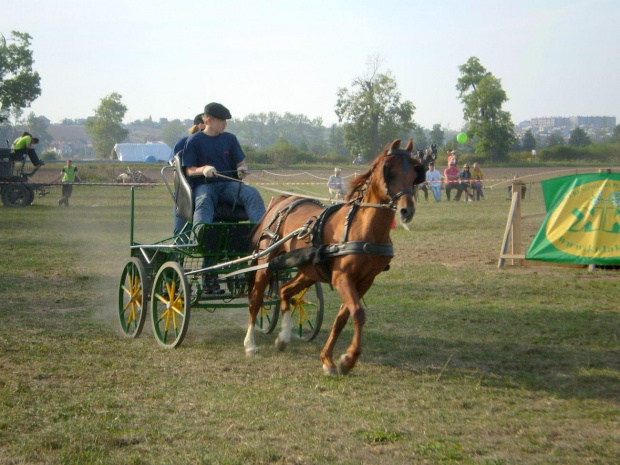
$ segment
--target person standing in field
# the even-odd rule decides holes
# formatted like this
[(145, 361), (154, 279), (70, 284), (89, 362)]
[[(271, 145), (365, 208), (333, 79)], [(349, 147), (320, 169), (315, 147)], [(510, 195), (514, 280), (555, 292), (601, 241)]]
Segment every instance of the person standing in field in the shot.
[[(74, 183), (75, 181), (82, 182), (77, 172), (78, 168), (72, 165), (72, 160), (68, 159), (66, 165), (62, 170), (62, 183)], [(69, 205), (69, 199), (72, 195), (73, 185), (71, 184), (62, 184), (62, 197), (58, 201), (58, 206), (65, 205), (67, 208)]]

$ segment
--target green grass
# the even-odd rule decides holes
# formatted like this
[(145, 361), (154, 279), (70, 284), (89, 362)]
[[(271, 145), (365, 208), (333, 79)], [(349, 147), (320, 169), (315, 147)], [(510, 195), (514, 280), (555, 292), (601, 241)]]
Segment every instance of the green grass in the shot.
[[(409, 232), (400, 227), (392, 232), (396, 253), (390, 270), (380, 275), (363, 302), (368, 310), (362, 359), (348, 377), (324, 377), (318, 357), (338, 307), (339, 297), (325, 285), (326, 313), (321, 333), (313, 344), (296, 342), (283, 354), (273, 347), (274, 335), (259, 335), (260, 353), (254, 358), (245, 357), (242, 344), (247, 316), (245, 309), (193, 313), (187, 338), (178, 350), (160, 350), (153, 337), (148, 318), (141, 338), (126, 341), (119, 334), (116, 321), (118, 281), (129, 252), (129, 193), (126, 187), (77, 187), (70, 208), (57, 208), (58, 190), (24, 209), (0, 209), (0, 269), (0, 418), (0, 464), (388, 464), (616, 464), (620, 453), (620, 277), (616, 271), (539, 267), (497, 269), (497, 261), (508, 210), (504, 189), (487, 191), (487, 200), (476, 204), (420, 202)], [(136, 240), (149, 243), (170, 236), (172, 205), (165, 187), (136, 190)], [(540, 186), (533, 188), (523, 206), (525, 215), (543, 210)], [(337, 354), (344, 352), (353, 332), (347, 325), (337, 346)], [(538, 224), (525, 221), (524, 244), (535, 234)], [(324, 197), (324, 185), (303, 187)], [(267, 201), (273, 193), (261, 190)]]

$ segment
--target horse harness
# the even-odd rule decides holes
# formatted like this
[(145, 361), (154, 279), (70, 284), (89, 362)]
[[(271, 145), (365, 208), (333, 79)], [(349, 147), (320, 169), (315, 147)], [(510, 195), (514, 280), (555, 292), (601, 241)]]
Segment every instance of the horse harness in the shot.
[[(395, 209), (395, 202), (404, 195), (413, 193), (413, 188), (406, 188), (393, 195), (388, 189), (387, 195), (390, 199), (390, 204), (378, 204), (362, 203), (361, 199), (345, 204), (336, 205), (325, 208), (322, 203), (314, 199), (303, 198), (295, 201), (277, 213), (262, 234), (270, 238), (270, 245), (280, 239), (280, 228), (285, 219), (292, 210), (302, 203), (310, 202), (324, 208), (319, 217), (310, 217), (297, 237), (301, 239), (309, 236), (311, 242), (310, 246), (293, 250), (276, 257), (269, 262), (268, 267), (272, 271), (287, 269), (308, 263), (321, 267), (326, 278), (330, 277), (329, 259), (339, 256), (353, 254), (362, 254), (393, 257), (394, 253), (393, 245), (389, 243), (377, 243), (361, 241), (348, 241), (349, 230), (353, 218), (361, 206)], [(322, 244), (323, 232), (327, 219), (346, 205), (351, 205), (345, 219), (343, 235), (340, 243), (332, 244)], [(410, 168), (406, 158), (411, 156), (411, 152), (404, 150), (392, 149), (386, 155), (403, 155), (403, 170), (408, 173)], [(385, 180), (387, 172), (385, 165), (383, 175)], [(274, 230), (269, 229), (277, 222)]]

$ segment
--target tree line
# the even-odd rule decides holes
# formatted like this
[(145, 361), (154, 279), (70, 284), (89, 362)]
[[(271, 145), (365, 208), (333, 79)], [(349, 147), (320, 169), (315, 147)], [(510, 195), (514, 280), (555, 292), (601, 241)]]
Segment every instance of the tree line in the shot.
[[(231, 120), (228, 129), (235, 133), (244, 147), (261, 162), (280, 165), (326, 161), (345, 161), (361, 155), (363, 160), (370, 161), (390, 140), (413, 138), (418, 149), (434, 144), (443, 149), (459, 148), (463, 153), (470, 153), (482, 160), (495, 163), (510, 161), (510, 154), (535, 150), (540, 143), (530, 131), (520, 139), (515, 134), (511, 114), (502, 108), (508, 98), (498, 78), (485, 68), (477, 57), (470, 57), (459, 69), (460, 75), (456, 84), (459, 99), (463, 105), (464, 126), (461, 130), (468, 134), (468, 144), (457, 144), (456, 135), (436, 124), (430, 129), (421, 127), (414, 121), (415, 103), (403, 98), (395, 78), (390, 71), (380, 72), (381, 58), (377, 56), (369, 58), (367, 72), (353, 78), (350, 86), (338, 89), (334, 110), (339, 123), (326, 128), (321, 118), (311, 119), (302, 114), (268, 112), (249, 115), (242, 119)], [(13, 31), (9, 40), (0, 35), (0, 136), (24, 127), (37, 135), (44, 145), (49, 136), (33, 113), (22, 119), (22, 113), (41, 93), (39, 73), (34, 71), (30, 35)], [(120, 94), (113, 92), (101, 99), (99, 105), (85, 123), (85, 128), (92, 140), (94, 155), (99, 158), (109, 158), (115, 144), (126, 139), (133, 125), (122, 124), (127, 110)], [(160, 123), (162, 140), (171, 146), (186, 133), (188, 126), (186, 121), (175, 120), (156, 123), (150, 118), (141, 123), (154, 128)], [(592, 144), (581, 127), (573, 131), (568, 142), (568, 147), (582, 147)], [(551, 134), (545, 143), (548, 149), (566, 144), (557, 134)], [(617, 128), (612, 141), (617, 141)]]

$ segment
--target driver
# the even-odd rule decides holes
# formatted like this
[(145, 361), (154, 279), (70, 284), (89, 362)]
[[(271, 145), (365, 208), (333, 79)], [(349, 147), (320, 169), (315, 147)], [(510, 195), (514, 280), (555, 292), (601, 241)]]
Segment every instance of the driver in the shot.
[[(206, 105), (204, 110), (205, 118), (205, 129), (194, 134), (187, 141), (183, 154), (183, 165), (192, 185), (195, 204), (195, 209), (193, 219), (194, 224), (213, 222), (216, 205), (220, 200), (231, 204), (236, 202), (244, 206), (250, 222), (258, 223), (266, 211), (262, 198), (256, 189), (244, 183), (237, 182), (231, 178), (235, 176), (242, 180), (247, 174), (248, 168), (245, 162), (245, 156), (237, 139), (233, 134), (226, 132), (227, 120), (232, 118), (228, 109), (220, 103), (213, 102)], [(219, 172), (228, 178), (218, 177)]]

